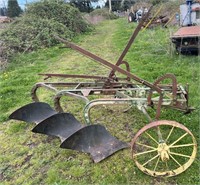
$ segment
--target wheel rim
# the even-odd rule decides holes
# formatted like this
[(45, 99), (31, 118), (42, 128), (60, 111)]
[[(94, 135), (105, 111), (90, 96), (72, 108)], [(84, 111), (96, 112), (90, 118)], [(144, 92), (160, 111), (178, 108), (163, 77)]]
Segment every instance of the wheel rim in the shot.
[(149, 124), (145, 126), (137, 133), (133, 139), (131, 144), (132, 152), (132, 156), (138, 168), (145, 173), (152, 176), (166, 176), (168, 177), (177, 175), (181, 173), (187, 169), (193, 162), (196, 156), (197, 150), (197, 143), (192, 133), (183, 125), (174, 121), (160, 120), (162, 121), (156, 121)]

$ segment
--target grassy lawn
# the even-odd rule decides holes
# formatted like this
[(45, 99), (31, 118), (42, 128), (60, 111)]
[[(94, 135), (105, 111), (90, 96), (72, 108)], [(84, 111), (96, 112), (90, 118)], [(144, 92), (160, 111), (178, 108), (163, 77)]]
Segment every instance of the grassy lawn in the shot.
[[(18, 121), (8, 120), (8, 116), (15, 110), (20, 107), (31, 102), (30, 91), (33, 85), (38, 82), (43, 81), (42, 77), (36, 74), (41, 73), (89, 74), (100, 75), (107, 75), (110, 70), (89, 59), (82, 56), (76, 52), (66, 48), (53, 47), (28, 54), (24, 54), (14, 57), (5, 71), (1, 71), (0, 78), (0, 169), (0, 184), (107, 184), (157, 184), (161, 185), (170, 184), (198, 184), (200, 180), (199, 177), (199, 154), (190, 168), (180, 175), (170, 178), (154, 178), (146, 175), (139, 170), (134, 163), (131, 157), (131, 153), (129, 149), (120, 151), (103, 161), (97, 164), (93, 163), (89, 155), (70, 150), (64, 150), (58, 147), (61, 141), (48, 136), (32, 133), (31, 130), (35, 124), (28, 124)], [(167, 73), (172, 73), (176, 75), (179, 84), (184, 84), (188, 83), (190, 86), (190, 105), (197, 109), (190, 114), (185, 115), (177, 111), (163, 109), (161, 113), (161, 119), (169, 120), (173, 120), (183, 124), (194, 134), (195, 138), (199, 141), (199, 102), (200, 98), (199, 87), (199, 57), (195, 56), (189, 56), (177, 55), (173, 53), (173, 49), (169, 39), (170, 34), (177, 29), (176, 27), (164, 29), (159, 27), (154, 29), (141, 32), (125, 58), (130, 64), (132, 73), (148, 81), (153, 82), (159, 77)], [(115, 63), (137, 24), (128, 24), (126, 19), (117, 19), (119, 20), (105, 21), (96, 26), (96, 30), (81, 37), (78, 37), (73, 41), (90, 51), (113, 63)], [(134, 134), (141, 128), (148, 123), (144, 115), (134, 108), (125, 113), (121, 113), (126, 107), (107, 107), (97, 107), (92, 113), (92, 120), (107, 126), (110, 132), (120, 139), (125, 141), (130, 142)], [(83, 123), (83, 118), (82, 111), (83, 105), (70, 99), (62, 99), (67, 111), (73, 113), (78, 120)], [(52, 105), (52, 99), (53, 94), (41, 90), (42, 100), (46, 101)], [(68, 81), (65, 79), (52, 79), (53, 81), (60, 80)], [(128, 132), (125, 128), (124, 125), (129, 125)]]

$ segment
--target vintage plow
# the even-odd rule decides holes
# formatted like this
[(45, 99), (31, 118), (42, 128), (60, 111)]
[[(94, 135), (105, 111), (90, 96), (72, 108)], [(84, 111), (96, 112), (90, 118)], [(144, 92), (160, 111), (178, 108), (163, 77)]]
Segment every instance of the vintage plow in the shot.
[[(125, 148), (131, 147), (132, 156), (138, 168), (148, 175), (155, 176), (166, 176), (168, 177), (177, 175), (183, 172), (191, 165), (195, 158), (197, 150), (197, 143), (192, 133), (183, 125), (174, 121), (159, 120), (162, 106), (164, 107), (176, 109), (188, 114), (192, 109), (188, 104), (188, 89), (178, 84), (176, 78), (173, 74), (166, 74), (160, 77), (153, 83), (147, 81), (138, 77), (130, 72), (129, 64), (123, 60), (130, 47), (137, 35), (149, 13), (148, 13), (136, 28), (127, 45), (120, 56), (115, 65), (74, 44), (63, 39), (57, 36), (54, 37), (69, 47), (90, 58), (110, 68), (111, 70), (108, 76), (77, 75), (59, 74), (39, 74), (49, 78), (58, 77), (67, 78), (90, 79), (90, 82), (41, 82), (34, 85), (31, 92), (32, 98), (34, 102), (20, 108), (10, 115), (10, 119), (22, 120), (28, 122), (32, 122), (37, 124), (31, 131), (48, 135), (57, 136), (61, 141), (61, 148), (76, 150), (90, 154), (94, 162), (99, 162), (116, 152)], [(150, 123), (145, 126), (138, 131), (130, 143), (123, 142), (110, 134), (103, 125), (93, 124), (90, 118), (90, 110), (94, 107), (100, 105), (119, 105), (130, 105), (136, 107), (145, 114)], [(66, 96), (83, 101), (85, 104), (83, 115), (85, 119), (85, 124), (81, 124), (72, 114), (64, 112), (60, 102), (63, 96)], [(48, 104), (44, 102), (40, 102), (36, 92), (40, 88), (44, 88), (55, 92), (54, 101), (54, 109)], [(148, 112), (148, 108), (156, 108), (155, 118), (151, 118)], [(117, 78), (116, 72), (123, 74), (126, 78)], [(161, 83), (167, 79), (171, 80), (170, 84)], [(125, 65), (126, 69), (122, 69), (120, 65)], [(62, 86), (63, 90), (57, 90)], [(92, 95), (92, 100), (89, 99)]]

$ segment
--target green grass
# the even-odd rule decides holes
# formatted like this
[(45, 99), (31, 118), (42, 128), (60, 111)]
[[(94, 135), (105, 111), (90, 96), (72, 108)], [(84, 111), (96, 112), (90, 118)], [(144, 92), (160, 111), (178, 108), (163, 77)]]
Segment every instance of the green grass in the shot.
[[(100, 75), (107, 75), (109, 70), (89, 59), (82, 56), (76, 52), (69, 49), (59, 49), (59, 47), (54, 47), (49, 49), (45, 49), (29, 54), (22, 54), (13, 58), (6, 70), (1, 72), (0, 77), (0, 168), (0, 184), (106, 184), (199, 184), (199, 161), (197, 158), (190, 168), (180, 175), (170, 178), (154, 178), (146, 175), (139, 170), (134, 163), (129, 149), (121, 151), (117, 153), (98, 164), (93, 163), (89, 155), (69, 150), (64, 150), (59, 147), (60, 141), (44, 135), (31, 133), (34, 124), (28, 124), (18, 121), (8, 120), (8, 116), (15, 110), (23, 105), (31, 102), (30, 91), (33, 85), (39, 81), (43, 81), (42, 77), (36, 74), (41, 73), (91, 74)], [(170, 33), (178, 28), (172, 28), (164, 29), (159, 27), (154, 29), (141, 32), (125, 58), (130, 64), (132, 73), (148, 81), (153, 82), (159, 77), (167, 73), (172, 73), (176, 75), (179, 83), (184, 85), (189, 82), (190, 88), (190, 105), (197, 109), (190, 114), (185, 115), (177, 111), (162, 109), (161, 119), (174, 120), (183, 124), (190, 129), (199, 142), (199, 100), (200, 95), (199, 90), (199, 57), (195, 56), (189, 56), (175, 55), (172, 50), (169, 39)], [(109, 61), (115, 63), (123, 49), (136, 25), (137, 24), (128, 24), (126, 19), (117, 19), (119, 20), (106, 21), (97, 26), (95, 31), (83, 36), (77, 37), (74, 41), (83, 47)], [(148, 123), (143, 115), (137, 109), (132, 109), (125, 113), (120, 112), (126, 108), (122, 106), (116, 107), (106, 106), (105, 108), (97, 107), (91, 112), (93, 121), (105, 125), (113, 135), (125, 141), (130, 142), (134, 134), (141, 128)], [(66, 107), (66, 110), (72, 112), (79, 121), (83, 122), (82, 110), (83, 104), (78, 104), (79, 102), (66, 98), (62, 100)], [(46, 91), (41, 91), (42, 98), (47, 101), (52, 105), (52, 101), (49, 95)]]

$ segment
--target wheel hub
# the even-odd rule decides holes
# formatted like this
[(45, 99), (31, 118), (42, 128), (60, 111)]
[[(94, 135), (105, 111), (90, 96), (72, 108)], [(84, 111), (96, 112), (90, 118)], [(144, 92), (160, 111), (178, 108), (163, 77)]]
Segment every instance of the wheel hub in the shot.
[(161, 159), (163, 162), (169, 160), (169, 151), (170, 153), (169, 146), (165, 143), (160, 143), (158, 146), (158, 154), (160, 155)]

